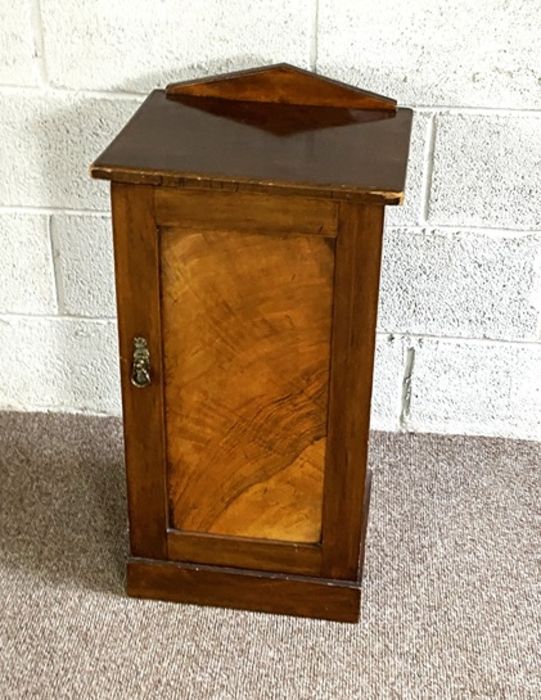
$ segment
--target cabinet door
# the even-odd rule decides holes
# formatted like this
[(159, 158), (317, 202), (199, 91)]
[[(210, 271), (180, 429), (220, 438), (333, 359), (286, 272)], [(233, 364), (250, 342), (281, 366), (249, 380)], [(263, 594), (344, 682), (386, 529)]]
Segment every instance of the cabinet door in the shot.
[[(354, 399), (368, 404), (372, 368), (364, 356), (373, 354), (373, 327), (368, 345), (361, 313), (356, 330), (352, 314), (359, 310), (359, 300), (353, 304), (360, 240), (354, 207), (342, 237), (338, 237), (338, 205), (327, 199), (271, 198), (263, 195), (114, 185), (113, 203), (132, 553), (143, 556), (316, 575), (355, 578), (359, 552), (366, 452), (367, 410), (354, 406)], [(150, 356), (151, 384), (141, 389), (131, 383), (134, 338), (145, 338)]]

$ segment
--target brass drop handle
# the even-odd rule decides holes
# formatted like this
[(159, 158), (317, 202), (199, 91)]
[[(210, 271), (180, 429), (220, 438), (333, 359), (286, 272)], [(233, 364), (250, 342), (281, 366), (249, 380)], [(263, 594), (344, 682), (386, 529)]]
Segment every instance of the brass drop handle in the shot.
[(146, 387), (151, 384), (150, 365), (150, 356), (147, 341), (144, 337), (135, 337), (133, 340), (133, 351), (131, 377), (131, 382), (135, 387), (140, 388)]

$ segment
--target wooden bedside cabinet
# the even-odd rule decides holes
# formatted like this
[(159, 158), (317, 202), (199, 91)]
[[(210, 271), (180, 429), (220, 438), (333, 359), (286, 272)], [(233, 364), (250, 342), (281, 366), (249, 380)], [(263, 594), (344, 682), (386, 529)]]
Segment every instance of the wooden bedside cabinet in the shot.
[(412, 113), (390, 100), (284, 64), (175, 85), (153, 92), (91, 169), (92, 176), (111, 180), (131, 552), (126, 579), (129, 595), (348, 621), (358, 620), (361, 574), (370, 489), (366, 465), (384, 206), (400, 203), (403, 195)]

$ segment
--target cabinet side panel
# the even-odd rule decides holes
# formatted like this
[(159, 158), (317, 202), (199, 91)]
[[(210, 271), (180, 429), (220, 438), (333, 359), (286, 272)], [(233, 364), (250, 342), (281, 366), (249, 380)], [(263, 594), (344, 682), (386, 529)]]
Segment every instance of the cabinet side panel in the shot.
[[(159, 266), (157, 228), (154, 220), (153, 187), (113, 183), (112, 188), (112, 201), (119, 336), (120, 364), (122, 391), (131, 551), (133, 555), (154, 558), (167, 558), (166, 528), (165, 463), (164, 443), (159, 292)], [(146, 338), (150, 354), (151, 385), (137, 389), (130, 381), (134, 338), (139, 336)]]
[(319, 542), (321, 533), (323, 475), (326, 435), (334, 249), (334, 239), (308, 235), (239, 232), (234, 230), (207, 231), (165, 227), (161, 229), (162, 302), (169, 507), (170, 526), (183, 531), (297, 542)]
[(363, 504), (365, 493), (367, 451), (375, 344), (383, 223), (383, 206), (344, 203), (340, 205), (338, 236), (336, 240), (336, 261), (331, 370), (329, 397), (329, 421), (326, 464), (322, 546), (323, 550), (322, 574), (329, 577), (355, 580), (359, 572), (361, 543), (363, 531)]

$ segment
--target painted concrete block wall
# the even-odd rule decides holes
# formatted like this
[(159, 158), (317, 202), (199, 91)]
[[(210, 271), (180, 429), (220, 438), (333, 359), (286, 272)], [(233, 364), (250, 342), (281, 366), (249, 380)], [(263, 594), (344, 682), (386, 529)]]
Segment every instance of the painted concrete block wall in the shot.
[(108, 185), (88, 179), (88, 165), (150, 91), (171, 81), (284, 60), (395, 98), (415, 111), (406, 205), (387, 211), (372, 419), (373, 428), (541, 438), (541, 53), (538, 38), (540, 8), (531, 0), (412, 0), (406, 3), (393, 0), (283, 0), (255, 1), (133, 0), (0, 0), (0, 341), (3, 359), (0, 409), (78, 411), (120, 413)]

